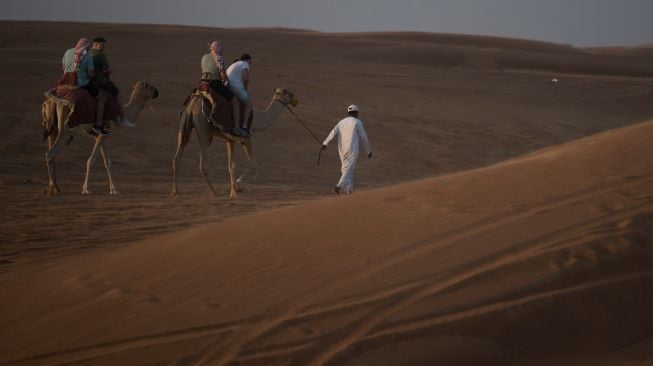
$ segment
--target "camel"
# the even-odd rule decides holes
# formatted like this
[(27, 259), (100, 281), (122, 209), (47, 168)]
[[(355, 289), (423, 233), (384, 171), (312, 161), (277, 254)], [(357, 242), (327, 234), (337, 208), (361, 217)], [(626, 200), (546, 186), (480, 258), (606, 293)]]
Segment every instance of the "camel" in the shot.
[[(204, 178), (213, 196), (217, 195), (208, 177), (206, 162), (208, 155), (208, 149), (214, 136), (223, 139), (226, 144), (227, 152), (227, 169), (230, 180), (230, 198), (236, 198), (236, 192), (241, 190), (237, 183), (241, 183), (252, 168), (252, 163), (257, 164), (252, 155), (251, 137), (243, 137), (223, 132), (220, 128), (215, 127), (206, 117), (211, 112), (211, 106), (203, 97), (194, 93), (180, 114), (180, 123), (177, 141), (177, 150), (172, 162), (173, 180), (171, 195), (175, 196), (179, 193), (177, 185), (177, 165), (181, 158), (185, 147), (189, 140), (192, 130), (195, 129), (200, 146), (200, 158), (199, 171)], [(296, 106), (298, 102), (293, 93), (283, 88), (278, 88), (273, 91), (272, 100), (265, 111), (254, 112), (251, 125), (254, 131), (268, 129), (288, 104)], [(234, 143), (240, 143), (248, 164), (246, 171), (236, 180), (234, 180), (234, 170), (233, 149)], [(224, 103), (223, 108), (230, 108), (230, 103)]]
[[(113, 183), (111, 168), (112, 160), (105, 145), (106, 135), (97, 135), (91, 131), (92, 122), (80, 124), (71, 128), (67, 124), (74, 107), (69, 101), (55, 97), (46, 91), (46, 98), (42, 105), (43, 125), (45, 129), (44, 137), (48, 139), (48, 149), (45, 155), (49, 177), (49, 185), (45, 194), (52, 195), (62, 192), (57, 184), (55, 158), (64, 145), (68, 145), (73, 137), (73, 132), (79, 130), (95, 139), (95, 143), (92, 152), (86, 162), (86, 174), (82, 189), (82, 194), (91, 194), (88, 188), (90, 172), (99, 151), (101, 155), (108, 175), (109, 185), (109, 194), (114, 195), (120, 194)], [(151, 98), (158, 98), (158, 89), (142, 81), (134, 83), (132, 92), (128, 102), (124, 107), (125, 116), (132, 121), (136, 121), (147, 100)], [(115, 125), (120, 126), (119, 122), (109, 121)]]

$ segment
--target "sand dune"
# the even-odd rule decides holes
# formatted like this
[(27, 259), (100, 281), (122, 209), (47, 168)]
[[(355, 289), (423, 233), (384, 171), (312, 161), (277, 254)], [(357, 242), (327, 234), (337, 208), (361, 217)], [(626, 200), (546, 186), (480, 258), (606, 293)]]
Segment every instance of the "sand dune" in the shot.
[(597, 54), (625, 56), (637, 57), (644, 58), (648, 58), (653, 57), (653, 45), (647, 44), (649, 45), (643, 45), (636, 47), (598, 47), (585, 49), (590, 52)]
[[(0, 365), (304, 364), (589, 365), (645, 365), (653, 363), (651, 270), (653, 226), (652, 143), (653, 119), (653, 64), (650, 57), (577, 49), (563, 45), (488, 37), (414, 33), (334, 34), (283, 29), (233, 29), (99, 24), (0, 22), (3, 38), (0, 50), (2, 96), (0, 116), (6, 131), (0, 137), (0, 243)], [(260, 167), (244, 184), (237, 200), (228, 200), (224, 147), (217, 140), (211, 148), (211, 178), (223, 196), (212, 198), (197, 171), (197, 143), (192, 141), (181, 165), (180, 197), (170, 198), (170, 162), (174, 154), (178, 108), (198, 77), (199, 58), (212, 38), (224, 39), (228, 59), (247, 51), (254, 56), (252, 91), (256, 110), (265, 109), (273, 87), (286, 86), (300, 98), (296, 111), (319, 136), (325, 136), (350, 102), (359, 103), (376, 158), (360, 162), (355, 196), (336, 199), (329, 194), (338, 177), (338, 162), (331, 148), (316, 167), (318, 145), (287, 112), (272, 128), (254, 135), (255, 151)], [(109, 141), (120, 196), (109, 197), (102, 166), (95, 166), (90, 196), (79, 195), (91, 141), (78, 135), (57, 159), (62, 195), (49, 198), (41, 194), (47, 183), (39, 108), (43, 92), (57, 80), (61, 55), (80, 35), (106, 37), (117, 84), (125, 91), (134, 80), (148, 80), (160, 90), (160, 97), (144, 110), (137, 129), (112, 129)]]
[(434, 364), (509, 364), (523, 362), (559, 364), (613, 364), (617, 361), (647, 364), (651, 359), (652, 306), (653, 170), (652, 122), (633, 127), (605, 133), (483, 169), (372, 190), (343, 199), (328, 199), (234, 218), (139, 242), (120, 249), (102, 250), (4, 277), (1, 321), (3, 325), (3, 361), (13, 364), (105, 364), (174, 362), (224, 364), (235, 361), (247, 364), (360, 364)]

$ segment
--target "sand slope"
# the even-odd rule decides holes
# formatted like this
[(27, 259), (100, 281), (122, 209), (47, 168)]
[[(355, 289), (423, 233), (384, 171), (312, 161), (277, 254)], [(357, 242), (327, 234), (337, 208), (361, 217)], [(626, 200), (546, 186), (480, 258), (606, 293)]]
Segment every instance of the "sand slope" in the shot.
[(297, 206), (247, 215), (139, 242), (124, 248), (100, 251), (3, 277), (0, 319), (2, 326), (2, 362), (13, 364), (154, 364), (161, 362), (183, 364), (224, 364), (235, 361), (244, 364), (518, 364), (646, 364), (653, 361), (652, 279), (653, 249), (653, 143), (653, 121), (633, 127), (609, 132), (483, 169), (368, 191), (346, 198), (321, 200)]
[[(0, 139), (0, 365), (37, 365), (272, 364), (642, 365), (653, 363), (651, 261), (653, 214), (651, 140), (653, 119), (653, 64), (647, 53), (581, 50), (562, 45), (487, 37), (410, 33), (329, 34), (282, 29), (229, 29), (99, 24), (0, 22), (0, 84), (6, 92), (0, 99), (0, 119), (5, 130)], [(238, 200), (227, 200), (223, 145), (217, 140), (211, 148), (211, 177), (224, 196), (211, 198), (197, 170), (197, 143), (192, 141), (182, 163), (181, 197), (170, 199), (170, 161), (174, 153), (179, 106), (197, 78), (199, 58), (212, 38), (224, 39), (228, 59), (244, 51), (254, 54), (252, 92), (256, 109), (265, 109), (273, 87), (286, 86), (300, 98), (296, 111), (319, 136), (325, 136), (352, 101), (360, 105), (376, 158), (361, 162), (356, 176), (357, 194), (335, 200), (330, 192), (339, 175), (333, 147), (316, 167), (318, 145), (287, 112), (271, 129), (255, 134), (255, 153), (261, 168), (244, 183)], [(53, 198), (40, 194), (47, 184), (39, 109), (42, 93), (58, 78), (61, 54), (81, 35), (102, 35), (111, 40), (107, 49), (118, 85), (125, 91), (133, 80), (146, 79), (159, 88), (160, 97), (144, 110), (137, 129), (113, 129), (109, 140), (120, 197), (108, 197), (103, 167), (95, 166), (90, 196), (79, 195), (91, 141), (79, 135), (58, 158), (59, 181), (65, 193)]]

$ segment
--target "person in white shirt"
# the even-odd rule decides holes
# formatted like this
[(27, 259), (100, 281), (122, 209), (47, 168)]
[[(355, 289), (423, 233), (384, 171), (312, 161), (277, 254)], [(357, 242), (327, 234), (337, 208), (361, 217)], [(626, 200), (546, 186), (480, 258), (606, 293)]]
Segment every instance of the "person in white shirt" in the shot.
[(332, 130), (322, 145), (322, 151), (326, 149), (330, 141), (338, 136), (338, 146), (341, 163), (341, 177), (333, 191), (338, 195), (342, 192), (349, 194), (353, 192), (354, 185), (353, 178), (359, 154), (359, 138), (362, 143), (367, 153), (367, 158), (372, 158), (372, 151), (362, 121), (358, 118), (359, 114), (359, 107), (353, 104), (347, 107), (348, 116), (340, 121)]
[[(250, 75), (249, 71), (251, 66), (252, 58), (249, 54), (245, 53), (238, 60), (228, 67), (227, 72), (229, 83), (228, 88), (245, 107), (244, 107), (242, 119), (243, 121), (241, 126), (237, 124), (234, 126), (233, 133), (242, 136), (250, 136), (249, 127), (249, 117), (252, 112), (252, 105), (250, 96), (247, 89), (250, 79)], [(236, 108), (233, 112), (235, 121), (240, 121), (240, 108)]]

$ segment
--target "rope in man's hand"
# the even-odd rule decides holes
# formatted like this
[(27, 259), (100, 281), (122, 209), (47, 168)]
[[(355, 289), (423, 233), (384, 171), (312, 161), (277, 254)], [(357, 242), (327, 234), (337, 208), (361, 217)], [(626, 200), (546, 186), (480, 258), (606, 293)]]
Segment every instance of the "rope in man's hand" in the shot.
[(322, 143), (318, 137), (314, 134), (306, 124), (305, 122), (301, 120), (293, 110), (287, 105), (286, 106), (286, 107), (291, 113), (302, 125), (306, 130), (317, 142), (320, 145), (320, 149), (318, 153), (317, 166), (321, 165), (320, 164), (321, 156), (323, 150), (326, 150), (327, 146), (322, 144)]

